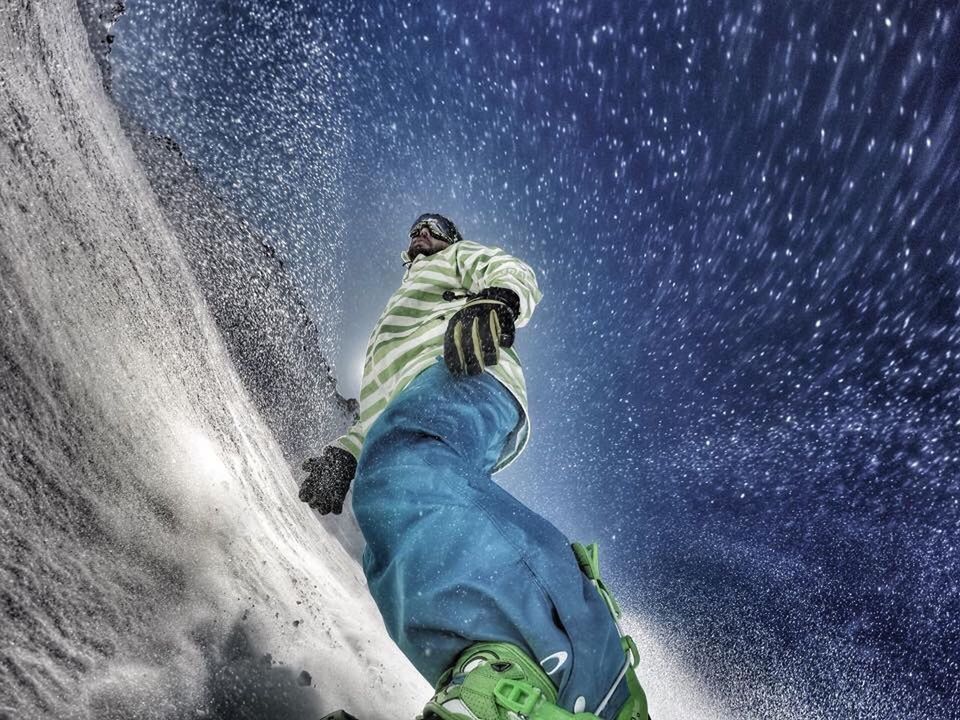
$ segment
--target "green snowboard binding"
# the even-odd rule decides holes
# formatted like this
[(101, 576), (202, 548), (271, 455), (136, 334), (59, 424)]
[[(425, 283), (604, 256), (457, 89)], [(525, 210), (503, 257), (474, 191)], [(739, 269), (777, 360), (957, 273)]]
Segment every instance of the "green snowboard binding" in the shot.
[[(497, 642), (474, 644), (461, 654), (452, 667), (446, 670), (438, 681), (433, 698), (428, 702), (418, 720), (598, 720), (597, 716), (589, 712), (572, 713), (557, 705), (557, 690), (542, 668), (515, 645)], [(646, 698), (634, 671), (640, 657), (632, 639), (624, 634), (616, 623), (627, 660), (624, 670), (630, 697), (617, 714), (615, 720), (649, 720)], [(595, 587), (606, 603), (615, 622), (620, 618), (620, 608), (600, 578), (597, 544), (584, 546), (576, 542), (572, 548), (582, 571)], [(326, 716), (323, 720), (357, 720), (352, 715), (341, 710)]]
[[(481, 643), (468, 648), (438, 681), (435, 693), (418, 720), (597, 720), (597, 716), (588, 712), (572, 713), (557, 705), (557, 690), (539, 665), (516, 646), (505, 643)], [(630, 697), (619, 711), (615, 720), (649, 720), (646, 698), (634, 671), (639, 658), (636, 646), (630, 637), (623, 634), (618, 622), (622, 611), (600, 577), (598, 546), (575, 543), (572, 548), (581, 570), (596, 588), (608, 607), (620, 633), (623, 650), (629, 662), (625, 663), (625, 675)]]

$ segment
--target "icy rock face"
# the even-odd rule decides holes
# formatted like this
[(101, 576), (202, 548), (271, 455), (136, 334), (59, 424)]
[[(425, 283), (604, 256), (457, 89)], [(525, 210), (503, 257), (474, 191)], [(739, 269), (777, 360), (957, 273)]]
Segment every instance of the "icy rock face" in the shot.
[[(304, 459), (318, 454), (325, 444), (345, 431), (357, 419), (358, 403), (339, 394), (330, 367), (322, 353), (317, 326), (307, 310), (301, 292), (277, 255), (271, 241), (230, 208), (221, 196), (211, 190), (174, 140), (153, 135), (117, 106), (120, 120), (179, 244), (244, 385), (267, 424), (274, 433), (288, 462), (300, 480), (299, 468)], [(124, 11), (123, 2), (107, 0), (77, 0), (91, 50), (100, 67), (105, 89), (110, 92), (111, 65), (108, 57), (112, 37), (110, 29)], [(321, 522), (355, 558), (360, 558), (364, 542), (348, 501), (342, 518), (320, 518)]]
[[(322, 353), (317, 328), (304, 303), (302, 293), (276, 253), (272, 241), (236, 213), (222, 197), (211, 189), (174, 140), (152, 135), (118, 108), (122, 124), (170, 223), (175, 230), (186, 258), (244, 383), (279, 442), (288, 460), (294, 468), (354, 422), (358, 404), (339, 395), (329, 365)], [(120, 0), (77, 0), (91, 48), (103, 72), (104, 84), (109, 93), (111, 28), (125, 8)]]
[[(316, 455), (327, 442), (343, 433), (356, 419), (358, 405), (355, 399), (344, 399), (337, 391), (331, 369), (321, 353), (317, 328), (306, 308), (299, 291), (269, 242), (208, 188), (173, 140), (150, 134), (121, 112), (121, 121), (170, 225), (175, 229), (186, 260), (227, 347), (230, 356), (248, 393), (277, 439), (298, 480), (303, 477), (300, 466), (304, 458)], [(364, 542), (348, 501), (343, 516), (319, 520), (356, 559), (362, 554)]]
[(100, 69), (104, 85), (109, 91), (111, 84), (111, 68), (108, 57), (113, 40), (113, 36), (111, 32), (112, 26), (125, 10), (124, 0), (77, 0), (77, 7), (81, 15), (91, 49)]
[(247, 396), (180, 246), (103, 91), (75, 3), (66, 0), (20, 3), (0, 18), (0, 353), (0, 716), (20, 718), (306, 718), (344, 705), (368, 718), (413, 716), (429, 690), (387, 639), (356, 564), (296, 499), (296, 484), (271, 433)]
[(293, 467), (298, 467), (304, 458), (317, 453), (325, 443), (343, 433), (356, 417), (357, 403), (339, 396), (329, 365), (321, 353), (318, 333), (298, 290), (269, 240), (229, 208), (222, 198), (212, 192), (172, 139), (156, 137), (124, 117), (124, 126), (167, 218), (176, 231), (185, 256), (244, 383)]
[[(170, 226), (175, 230), (180, 247), (246, 389), (278, 441), (288, 463), (300, 479), (299, 468), (304, 459), (318, 454), (326, 443), (343, 433), (355, 420), (359, 404), (338, 394), (330, 367), (322, 353), (317, 326), (307, 310), (301, 293), (268, 239), (230, 208), (223, 198), (211, 190), (174, 140), (153, 135), (117, 106), (120, 121)], [(112, 37), (110, 29), (125, 9), (123, 3), (109, 0), (77, 0), (90, 47), (100, 67), (105, 89), (110, 92), (111, 65), (108, 57)], [(365, 545), (348, 501), (342, 518), (320, 518), (320, 522), (357, 559)]]

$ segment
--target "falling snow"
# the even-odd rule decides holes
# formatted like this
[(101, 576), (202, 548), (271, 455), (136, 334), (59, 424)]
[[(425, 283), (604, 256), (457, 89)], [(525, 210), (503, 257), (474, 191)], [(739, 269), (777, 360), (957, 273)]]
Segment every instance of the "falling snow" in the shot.
[[(505, 247), (535, 267), (545, 296), (534, 322), (517, 338), (531, 393), (532, 446), (500, 480), (571, 535), (601, 540), (616, 590), (630, 611), (661, 622), (700, 681), (744, 717), (787, 717), (786, 707), (815, 709), (818, 717), (875, 717), (892, 701), (923, 717), (946, 717), (958, 699), (960, 644), (960, 202), (960, 12), (947, 2), (820, 3), (718, 2), (659, 4), (548, 2), (324, 3), (129, 0), (113, 51), (115, 97), (153, 130), (174, 137), (210, 181), (272, 238), (306, 285), (336, 269), (336, 287), (317, 287), (312, 299), (317, 316), (341, 310), (339, 341), (330, 343), (343, 387), (357, 382), (351, 363), (396, 281), (406, 225), (420, 212), (434, 209), (451, 214), (468, 238)], [(773, 699), (756, 688), (788, 688)]]

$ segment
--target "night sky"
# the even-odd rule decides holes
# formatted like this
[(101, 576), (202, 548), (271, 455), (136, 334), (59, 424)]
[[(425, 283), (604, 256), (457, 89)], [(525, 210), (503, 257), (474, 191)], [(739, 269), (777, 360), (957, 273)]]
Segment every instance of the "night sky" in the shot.
[[(865, 708), (899, 704), (913, 717), (947, 717), (960, 696), (960, 559), (960, 12), (953, 3), (535, 2), (338, 3), (129, 0), (114, 43), (115, 93), (147, 126), (176, 138), (207, 178), (273, 238), (309, 293), (345, 394), (356, 394), (365, 341), (386, 299), (400, 282), (407, 226), (423, 210), (449, 214), (467, 238), (503, 247), (535, 268), (545, 297), (531, 325), (517, 334), (531, 398), (532, 442), (524, 456), (497, 479), (575, 538), (600, 540), (613, 587), (629, 610), (655, 619), (678, 637), (677, 651), (730, 702), (763, 716), (751, 686), (787, 686), (797, 701), (835, 717), (860, 717)], [(317, 288), (310, 275), (334, 267), (339, 286)]]

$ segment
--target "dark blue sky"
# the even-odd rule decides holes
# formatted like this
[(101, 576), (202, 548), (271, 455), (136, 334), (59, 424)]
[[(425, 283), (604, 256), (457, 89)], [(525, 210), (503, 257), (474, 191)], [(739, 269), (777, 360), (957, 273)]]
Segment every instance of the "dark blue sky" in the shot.
[[(546, 298), (518, 342), (527, 369), (534, 433), (530, 449), (500, 480), (576, 537), (599, 539), (626, 604), (677, 629), (705, 678), (728, 689), (740, 662), (758, 677), (800, 678), (811, 703), (852, 718), (857, 677), (895, 677), (897, 698), (940, 706), (957, 699), (960, 647), (957, 546), (960, 523), (960, 124), (960, 14), (951, 3), (540, 2), (330, 3), (321, 10), (299, 2), (130, 2), (117, 30), (115, 83), (119, 97), (153, 128), (175, 136), (208, 177), (278, 240), (323, 315), (344, 391), (356, 391), (362, 347), (383, 303), (399, 282), (406, 227), (424, 209), (449, 213), (468, 238), (503, 246), (536, 268)], [(335, 287), (310, 282), (331, 272), (340, 280)]]

